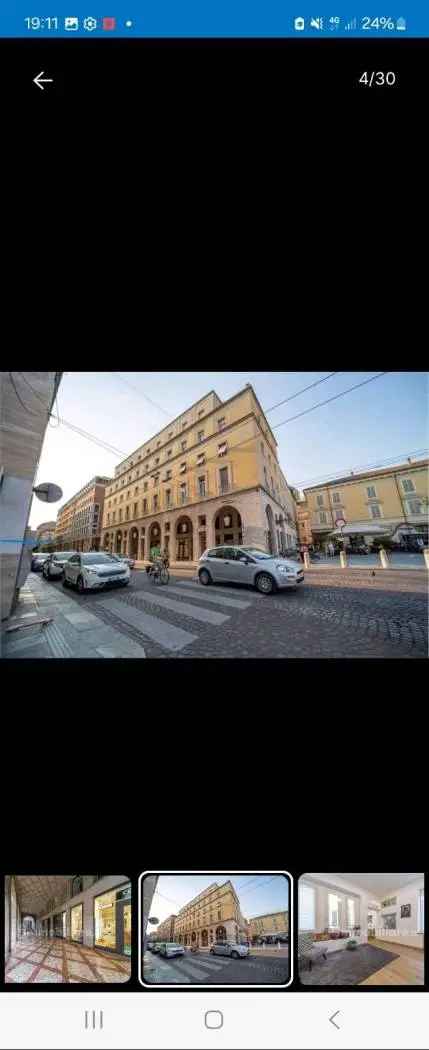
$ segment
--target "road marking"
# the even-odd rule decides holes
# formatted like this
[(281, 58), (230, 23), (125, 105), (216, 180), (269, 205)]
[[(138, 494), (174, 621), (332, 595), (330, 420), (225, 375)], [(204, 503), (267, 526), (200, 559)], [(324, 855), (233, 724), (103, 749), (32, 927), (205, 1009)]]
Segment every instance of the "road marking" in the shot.
[(125, 623), (137, 629), (142, 634), (166, 649), (177, 652), (189, 645), (199, 637), (156, 617), (145, 613), (141, 610), (113, 598), (107, 601), (99, 602), (100, 606), (113, 613)]
[[(186, 978), (188, 974), (191, 978), (195, 978), (201, 981), (201, 979), (208, 970), (201, 965), (194, 962), (191, 963), (187, 958), (186, 962), (185, 959), (180, 967), (180, 973), (184, 972)], [(178, 972), (178, 968), (174, 967), (175, 971)], [(216, 967), (216, 971), (217, 970), (222, 968)]]
[(166, 597), (150, 593), (143, 593), (140, 591), (135, 594), (135, 601), (140, 601), (154, 604), (173, 612), (178, 613), (183, 616), (187, 616), (213, 626), (219, 626), (226, 622), (230, 617), (211, 610), (189, 604), (183, 601), (179, 601), (171, 600)]
[[(199, 587), (199, 596), (202, 601), (215, 603), (239, 610), (244, 610), (250, 607), (250, 601), (243, 601), (215, 593), (208, 593), (206, 588), (203, 594), (203, 588)], [(178, 594), (183, 596), (184, 592), (180, 587), (173, 587), (169, 586), (168, 593)], [(192, 594), (192, 598), (197, 598), (197, 594)]]
[[(257, 600), (255, 601), (266, 600), (266, 596), (260, 594), (249, 587), (248, 589), (235, 588), (232, 586), (229, 588), (223, 588), (217, 584), (206, 587), (197, 582), (184, 580), (180, 582), (180, 586), (187, 590), (195, 589), (200, 593), (210, 593), (228, 596), (241, 595), (248, 601)], [(179, 582), (174, 580), (175, 585)]]

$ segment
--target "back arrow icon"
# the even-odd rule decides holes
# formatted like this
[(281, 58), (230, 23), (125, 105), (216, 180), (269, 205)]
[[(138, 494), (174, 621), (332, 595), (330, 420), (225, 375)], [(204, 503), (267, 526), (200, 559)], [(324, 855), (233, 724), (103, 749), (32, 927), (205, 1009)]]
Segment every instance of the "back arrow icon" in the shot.
[(44, 76), (44, 71), (42, 71), (32, 80), (43, 92), (44, 88), (44, 84), (53, 82), (52, 78), (48, 78), (42, 79)]
[(329, 1019), (330, 1023), (332, 1023), (334, 1027), (335, 1027), (339, 1030), (340, 1030), (340, 1026), (336, 1024), (334, 1018), (339, 1015), (340, 1011), (338, 1009)]

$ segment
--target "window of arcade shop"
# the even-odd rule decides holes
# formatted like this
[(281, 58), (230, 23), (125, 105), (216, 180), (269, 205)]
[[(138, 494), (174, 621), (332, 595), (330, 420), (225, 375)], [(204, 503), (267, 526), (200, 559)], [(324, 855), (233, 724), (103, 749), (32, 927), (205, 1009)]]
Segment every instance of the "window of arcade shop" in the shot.
[(107, 892), (94, 898), (94, 947), (100, 948), (128, 956), (131, 956), (131, 885), (127, 884), (119, 889)]
[(71, 908), (71, 940), (81, 943), (83, 942), (83, 904), (79, 904)]

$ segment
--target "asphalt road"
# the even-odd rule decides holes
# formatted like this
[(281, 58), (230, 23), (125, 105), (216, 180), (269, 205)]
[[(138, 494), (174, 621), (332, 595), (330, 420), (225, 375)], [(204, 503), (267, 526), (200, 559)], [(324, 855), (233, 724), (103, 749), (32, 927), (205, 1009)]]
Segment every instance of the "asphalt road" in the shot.
[(168, 959), (161, 958), (149, 952), (145, 954), (144, 967), (145, 980), (149, 983), (158, 984), (170, 983), (175, 984), (277, 984), (287, 984), (289, 980), (289, 959), (283, 954), (273, 952), (272, 956), (261, 956), (251, 955), (237, 960), (200, 951), (194, 955), (187, 951), (185, 956)]
[[(386, 572), (369, 569), (363, 572), (309, 572), (296, 592), (286, 591), (265, 598), (249, 588), (225, 584), (204, 589), (196, 580), (171, 577), (169, 586), (152, 585), (145, 572), (133, 570), (129, 587), (111, 589), (79, 595), (69, 587), (67, 594), (95, 615), (144, 647), (147, 658), (367, 658), (426, 658), (428, 651), (428, 600), (426, 572)], [(61, 588), (61, 583), (44, 583), (48, 588)]]

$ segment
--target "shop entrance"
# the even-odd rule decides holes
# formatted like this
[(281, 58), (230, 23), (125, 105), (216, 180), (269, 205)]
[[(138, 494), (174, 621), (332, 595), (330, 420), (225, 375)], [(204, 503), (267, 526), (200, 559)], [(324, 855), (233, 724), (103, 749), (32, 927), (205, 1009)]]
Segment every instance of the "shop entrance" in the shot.
[(121, 889), (108, 892), (99, 896), (94, 899), (94, 947), (129, 956), (131, 955), (131, 887), (127, 885)]
[(61, 913), (57, 913), (54, 917), (54, 936), (60, 938), (65, 939), (66, 935), (66, 911)]

